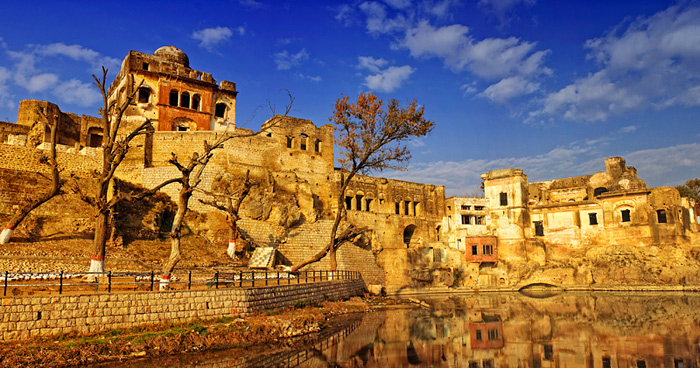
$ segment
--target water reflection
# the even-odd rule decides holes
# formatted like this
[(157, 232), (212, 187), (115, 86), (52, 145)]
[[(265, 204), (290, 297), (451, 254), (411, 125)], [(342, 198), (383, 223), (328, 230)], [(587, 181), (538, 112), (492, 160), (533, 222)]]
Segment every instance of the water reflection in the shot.
[(471, 368), (508, 367), (531, 368), (558, 367), (614, 368), (621, 367), (700, 367), (700, 295), (666, 294), (652, 295), (564, 293), (547, 299), (537, 299), (515, 294), (497, 294), (438, 297), (423, 299), (431, 306), (418, 309), (402, 307), (363, 315), (360, 320), (352, 320), (326, 332), (315, 345), (299, 351), (260, 355), (250, 358), (223, 356), (198, 362), (197, 366), (284, 367), (462, 367)]

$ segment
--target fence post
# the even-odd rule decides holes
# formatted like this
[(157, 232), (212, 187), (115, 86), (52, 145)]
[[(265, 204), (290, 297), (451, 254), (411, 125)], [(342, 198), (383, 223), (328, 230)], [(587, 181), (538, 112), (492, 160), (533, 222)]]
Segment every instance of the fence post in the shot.
[(4, 276), (4, 290), (3, 295), (5, 296), (7, 295), (8, 281), (8, 271), (5, 271)]
[(277, 284), (279, 287), (280, 281), (279, 271), (276, 271), (276, 276)]
[(251, 277), (252, 283), (252, 287), (255, 287), (255, 274), (253, 270), (251, 270)]
[(153, 291), (154, 283), (154, 272), (152, 269), (150, 276), (150, 291)]
[(265, 273), (265, 286), (268, 286), (268, 271), (266, 268)]
[(188, 277), (188, 290), (191, 290), (192, 276), (192, 272), (193, 271), (189, 270)]
[(243, 277), (243, 271), (240, 271), (239, 274), (239, 287), (241, 287), (242, 289)]
[(63, 282), (63, 272), (61, 269), (59, 276), (59, 294), (62, 294)]
[(108, 273), (108, 293), (111, 293), (111, 288), (112, 284), (111, 279), (112, 272), (111, 269)]
[(217, 290), (219, 287), (219, 271), (216, 271), (215, 274), (215, 286)]

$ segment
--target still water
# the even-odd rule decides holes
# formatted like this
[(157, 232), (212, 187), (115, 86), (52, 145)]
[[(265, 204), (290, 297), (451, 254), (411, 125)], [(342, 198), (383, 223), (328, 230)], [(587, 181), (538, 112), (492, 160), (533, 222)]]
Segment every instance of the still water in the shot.
[(565, 293), (545, 298), (534, 298), (514, 293), (501, 294), (458, 295), (421, 298), (425, 303), (413, 308), (404, 306), (345, 318), (319, 334), (315, 342), (301, 350), (268, 352), (262, 351), (252, 356), (219, 352), (205, 356), (172, 358), (168, 366), (229, 367), (461, 367), (469, 368), (512, 367), (526, 368), (557, 367), (613, 368), (618, 367), (700, 367), (700, 294), (665, 294)]

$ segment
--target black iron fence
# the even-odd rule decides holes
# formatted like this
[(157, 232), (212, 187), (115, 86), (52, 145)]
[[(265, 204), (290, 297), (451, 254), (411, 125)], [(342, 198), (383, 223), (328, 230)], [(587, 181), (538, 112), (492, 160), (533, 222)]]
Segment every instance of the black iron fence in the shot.
[(170, 274), (170, 278), (163, 280), (158, 272), (135, 272), (73, 273), (60, 272), (46, 273), (19, 273), (6, 271), (0, 275), (0, 280), (3, 290), (3, 296), (13, 296), (95, 292), (132, 291), (186, 290), (236, 287), (241, 288), (248, 288), (321, 282), (336, 280), (353, 280), (362, 278), (358, 271), (329, 271), (315, 270), (294, 272), (262, 270), (216, 271), (189, 270), (191, 271), (177, 271)]

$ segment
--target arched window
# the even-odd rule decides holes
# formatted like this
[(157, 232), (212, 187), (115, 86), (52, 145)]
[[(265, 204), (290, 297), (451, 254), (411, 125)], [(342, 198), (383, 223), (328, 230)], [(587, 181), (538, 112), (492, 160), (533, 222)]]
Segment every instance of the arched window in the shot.
[(320, 152), (321, 146), (321, 141), (317, 139), (314, 143), (314, 148), (315, 152)]
[(305, 150), (307, 149), (307, 145), (308, 135), (302, 133), (300, 136), (301, 137), (300, 142), (300, 148), (301, 150)]
[(150, 88), (146, 87), (140, 87), (138, 93), (138, 102), (141, 103), (148, 103), (149, 101), (151, 91)]
[(191, 108), (195, 110), (199, 110), (200, 102), (201, 99), (199, 95), (195, 94), (192, 97)]
[(215, 107), (215, 116), (220, 118), (224, 118), (226, 114), (227, 106), (225, 103), (217, 103)]
[(172, 89), (169, 94), (169, 104), (172, 106), (178, 106), (179, 96), (179, 94), (177, 90), (176, 89)]
[(190, 106), (190, 94), (187, 92), (183, 92), (181, 96), (180, 106), (184, 108), (189, 108)]
[(657, 217), (658, 223), (667, 223), (667, 217), (666, 210), (662, 209), (656, 211), (657, 213)]

